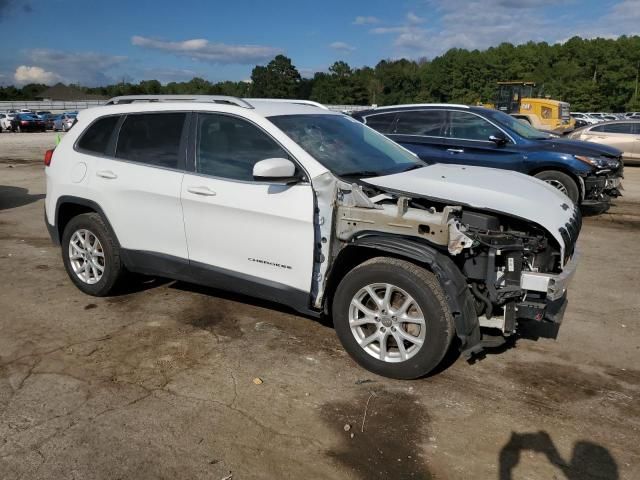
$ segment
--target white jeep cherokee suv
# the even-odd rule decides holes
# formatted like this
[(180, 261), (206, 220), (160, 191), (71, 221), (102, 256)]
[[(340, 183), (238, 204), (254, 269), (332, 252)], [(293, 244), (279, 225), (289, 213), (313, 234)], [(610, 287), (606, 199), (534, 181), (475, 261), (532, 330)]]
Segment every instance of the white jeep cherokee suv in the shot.
[(541, 181), (515, 172), (456, 165), (426, 165), (410, 152), (360, 122), (311, 102), (208, 96), (146, 96), (113, 98), (107, 106), (82, 111), (75, 126), (45, 158), (47, 186), (46, 223), (54, 242), (62, 245), (63, 262), (72, 281), (83, 292), (100, 297), (111, 293), (127, 271), (161, 276), (212, 286), (283, 303), (310, 316), (330, 315), (342, 344), (360, 365), (376, 373), (395, 378), (417, 378), (434, 369), (454, 342), (467, 358), (515, 332), (519, 322), (558, 326), (566, 305), (566, 288), (578, 262), (574, 250), (581, 223), (579, 211), (563, 194)]

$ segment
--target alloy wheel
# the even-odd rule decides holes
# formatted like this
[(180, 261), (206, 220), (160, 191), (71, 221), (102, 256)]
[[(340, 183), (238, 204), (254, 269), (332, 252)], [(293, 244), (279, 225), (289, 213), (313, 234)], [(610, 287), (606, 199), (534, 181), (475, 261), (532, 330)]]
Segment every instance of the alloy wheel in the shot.
[(94, 284), (100, 281), (104, 273), (106, 266), (104, 251), (101, 243), (95, 234), (86, 229), (79, 229), (73, 233), (69, 242), (69, 251), (68, 251), (71, 267), (78, 278), (83, 282), (89, 284)]
[(358, 291), (351, 300), (349, 311), (349, 325), (352, 333), (357, 342), (363, 350), (376, 359), (389, 363), (403, 362), (415, 356), (424, 344), (426, 332), (425, 318), (415, 299), (404, 290), (394, 285), (387, 283), (377, 283), (368, 285)]

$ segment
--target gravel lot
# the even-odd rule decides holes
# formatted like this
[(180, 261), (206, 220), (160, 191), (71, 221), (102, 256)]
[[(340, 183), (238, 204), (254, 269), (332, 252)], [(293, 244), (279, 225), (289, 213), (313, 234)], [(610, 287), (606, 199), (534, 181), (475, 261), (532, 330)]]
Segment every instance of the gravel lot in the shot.
[(570, 303), (558, 341), (519, 339), (515, 345), (471, 365), (455, 357), (441, 374), (409, 383), (380, 378), (357, 367), (343, 350), (330, 326), (295, 314), (282, 307), (184, 283), (150, 280), (128, 295), (100, 299), (85, 296), (68, 281), (58, 250), (51, 245), (43, 222), (44, 177), (42, 163), (43, 151), (55, 144), (55, 134), (0, 134), (0, 397), (0, 479), (214, 479), (292, 478), (583, 479), (640, 479), (640, 312), (638, 242), (640, 227), (640, 168), (627, 168), (624, 197), (606, 214), (586, 218), (581, 238), (582, 261), (570, 293)]

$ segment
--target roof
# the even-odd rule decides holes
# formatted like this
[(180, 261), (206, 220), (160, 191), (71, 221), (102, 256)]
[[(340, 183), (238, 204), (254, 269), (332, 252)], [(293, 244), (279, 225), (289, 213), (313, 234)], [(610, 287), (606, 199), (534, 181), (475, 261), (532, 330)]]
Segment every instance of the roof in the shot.
[(249, 117), (256, 114), (262, 117), (267, 117), (281, 115), (296, 115), (311, 114), (334, 115), (344, 115), (340, 113), (331, 111), (308, 103), (290, 103), (280, 100), (258, 99), (251, 99), (250, 102), (240, 99), (238, 103), (207, 101), (197, 99), (192, 101), (176, 99), (169, 101), (141, 101), (126, 103), (113, 104), (81, 110), (80, 115), (82, 119), (89, 119), (104, 115), (115, 114), (166, 111), (204, 111), (234, 113)]
[(113, 98), (104, 106), (88, 109), (89, 113), (83, 117), (90, 116), (94, 117), (108, 114), (142, 112), (187, 110), (221, 112), (245, 114), (249, 112), (265, 117), (269, 117), (277, 115), (309, 115), (313, 114), (328, 115), (343, 115), (340, 113), (331, 111), (319, 103), (302, 100), (265, 99), (245, 99), (215, 95), (133, 95)]
[(101, 95), (99, 95), (86, 93), (75, 87), (65, 85), (61, 83), (59, 83), (39, 93), (38, 98), (48, 99), (56, 101), (71, 101), (94, 100), (103, 100), (107, 98)]
[(352, 113), (352, 116), (356, 118), (388, 112), (425, 109), (434, 108), (446, 108), (470, 110), (472, 111), (477, 110), (486, 110), (486, 108), (477, 106), (472, 106), (460, 104), (436, 103), (423, 103), (421, 104), (405, 104), (385, 106), (366, 110), (362, 110)]

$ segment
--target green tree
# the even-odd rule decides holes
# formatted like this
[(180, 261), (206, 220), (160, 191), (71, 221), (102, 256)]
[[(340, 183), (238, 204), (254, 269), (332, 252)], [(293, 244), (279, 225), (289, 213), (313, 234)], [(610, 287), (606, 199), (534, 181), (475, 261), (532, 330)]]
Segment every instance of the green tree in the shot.
[(283, 55), (278, 55), (265, 66), (256, 66), (253, 70), (251, 76), (252, 84), (250, 90), (251, 95), (255, 97), (272, 98), (294, 98), (299, 91), (299, 87), (301, 82), (301, 77), (298, 71), (289, 58)]

